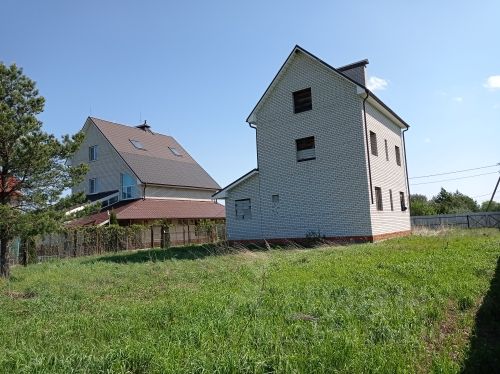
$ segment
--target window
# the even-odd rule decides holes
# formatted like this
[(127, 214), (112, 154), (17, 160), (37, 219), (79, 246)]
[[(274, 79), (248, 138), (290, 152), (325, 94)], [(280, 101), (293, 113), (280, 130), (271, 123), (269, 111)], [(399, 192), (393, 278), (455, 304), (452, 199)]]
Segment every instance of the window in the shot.
[(380, 187), (375, 187), (376, 204), (377, 210), (382, 211), (383, 209), (382, 196), (382, 192)]
[(96, 145), (89, 147), (89, 161), (96, 161), (97, 159), (97, 145)]
[(385, 149), (386, 161), (389, 161), (389, 159), (388, 144), (387, 139), (384, 140), (385, 144)]
[(302, 138), (296, 140), (296, 153), (298, 162), (310, 160), (315, 160), (315, 140), (314, 135), (310, 137)]
[(294, 109), (294, 113), (298, 113), (310, 110), (312, 109), (312, 101), (311, 88), (308, 88), (294, 92), (293, 93)]
[(97, 192), (97, 178), (93, 178), (89, 179), (89, 194), (93, 194)]
[(245, 220), (245, 219), (249, 219), (252, 217), (251, 214), (251, 203), (250, 199), (243, 199), (239, 200), (235, 200), (236, 219)]
[(146, 150), (140, 141), (131, 139), (129, 139), (132, 144), (133, 144), (135, 148), (142, 150)]
[(279, 203), (279, 195), (277, 194), (273, 195), (272, 196), (272, 203), (275, 205)]
[(406, 204), (405, 201), (405, 197), (404, 192), (400, 192), (400, 199), (401, 207), (401, 211), (403, 211), (403, 212), (407, 210)]
[(180, 157), (182, 156), (180, 152), (175, 148), (173, 147), (169, 147), (170, 151), (176, 156)]
[(401, 165), (400, 150), (398, 146), (395, 146), (395, 148), (396, 162), (398, 166), (402, 166)]
[(394, 211), (393, 198), (392, 194), (392, 190), (390, 188), (389, 193), (390, 201), (391, 211)]
[(133, 178), (127, 174), (121, 174), (121, 199), (123, 200), (130, 199), (134, 197), (135, 182)]
[(105, 207), (113, 204), (117, 202), (118, 200), (118, 196), (115, 196), (111, 198), (103, 201), (101, 204), (102, 207)]
[(370, 131), (370, 142), (371, 152), (374, 156), (378, 156), (377, 139), (376, 133)]

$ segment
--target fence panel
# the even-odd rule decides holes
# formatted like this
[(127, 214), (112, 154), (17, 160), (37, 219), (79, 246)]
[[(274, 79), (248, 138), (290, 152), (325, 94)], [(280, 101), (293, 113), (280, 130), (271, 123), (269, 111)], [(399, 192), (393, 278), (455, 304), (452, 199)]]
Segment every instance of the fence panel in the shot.
[(421, 216), (412, 216), (411, 221), (412, 227), (423, 227), (436, 228), (449, 226), (449, 227), (472, 228), (500, 228), (500, 212), (480, 212), (476, 213), (449, 214), (445, 215)]

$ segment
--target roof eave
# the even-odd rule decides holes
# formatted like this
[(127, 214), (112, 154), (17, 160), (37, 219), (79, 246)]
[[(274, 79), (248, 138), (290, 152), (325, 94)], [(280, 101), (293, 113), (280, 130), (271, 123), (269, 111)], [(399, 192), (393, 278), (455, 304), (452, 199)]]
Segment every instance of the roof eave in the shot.
[(258, 168), (255, 168), (250, 171), (234, 181), (222, 189), (218, 191), (214, 194), (212, 196), (213, 199), (226, 199), (227, 197), (227, 191), (228, 191), (235, 187), (259, 172)]

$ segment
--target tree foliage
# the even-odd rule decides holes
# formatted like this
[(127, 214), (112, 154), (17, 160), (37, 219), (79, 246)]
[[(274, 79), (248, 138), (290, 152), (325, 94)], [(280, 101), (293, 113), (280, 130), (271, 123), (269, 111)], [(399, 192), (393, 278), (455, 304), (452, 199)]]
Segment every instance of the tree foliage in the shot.
[(417, 194), (411, 195), (411, 215), (414, 216), (426, 215), (443, 214), (463, 213), (470, 212), (476, 212), (480, 210), (479, 206), (475, 200), (468, 196), (458, 191), (454, 192), (449, 192), (443, 188), (441, 188), (440, 192), (429, 200), (428, 200), (426, 196)]
[(42, 123), (36, 116), (43, 111), (45, 100), (39, 94), (34, 81), (23, 74), (22, 70), (14, 64), (7, 66), (0, 62), (0, 268), (0, 275), (7, 277), (9, 273), (7, 248), (9, 242), (14, 237), (46, 232), (55, 228), (61, 220), (63, 212), (59, 207), (63, 204), (75, 203), (78, 197), (70, 197), (61, 200), (61, 193), (82, 179), (88, 168), (84, 165), (72, 166), (65, 162), (77, 150), (83, 139), (83, 134), (79, 133), (73, 136), (65, 135), (60, 140), (42, 130)]

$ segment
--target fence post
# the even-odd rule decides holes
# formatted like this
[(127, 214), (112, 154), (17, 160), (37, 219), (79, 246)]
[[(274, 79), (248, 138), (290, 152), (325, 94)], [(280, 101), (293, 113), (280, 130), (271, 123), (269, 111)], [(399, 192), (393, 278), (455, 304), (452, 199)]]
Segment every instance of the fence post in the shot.
[(76, 257), (77, 253), (77, 230), (73, 230), (73, 257)]
[(467, 227), (470, 228), (470, 226), (469, 215), (466, 216), (467, 220)]
[(154, 248), (154, 227), (155, 226), (151, 225), (150, 230), (150, 234), (151, 248)]

